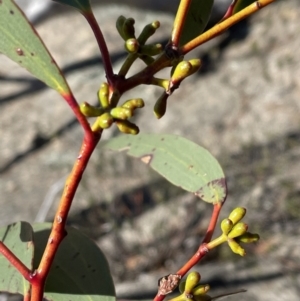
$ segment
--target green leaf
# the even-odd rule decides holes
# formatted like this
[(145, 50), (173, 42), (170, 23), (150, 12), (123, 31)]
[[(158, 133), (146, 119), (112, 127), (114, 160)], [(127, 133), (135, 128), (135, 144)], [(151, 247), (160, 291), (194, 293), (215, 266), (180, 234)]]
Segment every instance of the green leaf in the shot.
[(222, 202), (225, 200), (227, 192), (225, 177), (221, 167), (218, 162), (207, 150), (192, 142), (182, 137), (171, 135), (141, 134), (137, 136), (122, 136), (114, 138), (103, 144), (103, 147), (107, 149), (122, 151), (126, 150), (128, 154), (134, 157), (140, 158), (144, 163), (148, 164), (155, 170), (173, 184), (193, 193), (205, 201), (213, 204)]
[(57, 91), (61, 94), (68, 94), (70, 91), (66, 81), (60, 70), (43, 43), (38, 34), (26, 18), (23, 13), (15, 3), (11, 0), (0, 0), (0, 51), (21, 66), (27, 69), (31, 73), (46, 84)]
[[(32, 228), (30, 224), (25, 222), (20, 222), (5, 226), (0, 228), (0, 239), (30, 270), (32, 267), (32, 260), (34, 252), (33, 237), (33, 232)], [(7, 260), (4, 256), (0, 254), (0, 291), (5, 291), (11, 293), (18, 293), (24, 295), (26, 294), (30, 287), (29, 284), (23, 277)]]
[(81, 12), (90, 12), (91, 10), (90, 1), (88, 0), (54, 0), (52, 1), (67, 5), (73, 7), (77, 9)]
[[(47, 279), (44, 298), (49, 300), (64, 301), (115, 301), (115, 293), (113, 281), (110, 273), (108, 264), (104, 255), (95, 243), (76, 229), (67, 226), (67, 235), (61, 244)], [(20, 222), (4, 227), (0, 228), (0, 238), (7, 247), (30, 269), (38, 267), (41, 258), (49, 237), (51, 227), (51, 223), (38, 224), (34, 224), (32, 229), (31, 225), (25, 222)], [(0, 255), (0, 290), (12, 293), (18, 293), (24, 295), (29, 289), (29, 284), (7, 260), (4, 256)]]
[(234, 7), (233, 11), (233, 15), (234, 14), (238, 12), (255, 2), (257, 0), (238, 0)]
[(187, 43), (201, 34), (204, 30), (209, 20), (214, 1), (215, 0), (192, 0), (185, 22), (181, 36), (179, 45), (181, 46)]
[[(108, 264), (104, 255), (97, 245), (91, 240), (79, 231), (70, 227), (66, 227), (67, 235), (61, 244), (47, 279), (44, 298), (48, 300), (63, 301), (115, 301), (115, 293), (113, 281), (110, 272)], [(35, 247), (34, 267), (37, 267), (42, 255), (44, 249), (47, 243), (50, 232), (51, 224), (33, 224), (34, 233)]]

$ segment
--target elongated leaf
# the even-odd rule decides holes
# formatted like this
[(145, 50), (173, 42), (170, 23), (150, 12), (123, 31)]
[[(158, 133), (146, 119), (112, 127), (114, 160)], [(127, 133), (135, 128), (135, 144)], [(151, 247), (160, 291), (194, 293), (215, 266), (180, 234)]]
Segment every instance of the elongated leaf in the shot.
[[(48, 300), (63, 301), (115, 301), (115, 293), (114, 286), (106, 259), (102, 252), (94, 242), (77, 230), (67, 226), (67, 235), (61, 244), (47, 279), (44, 298)], [(51, 224), (37, 224), (33, 225), (34, 231), (35, 249), (34, 266), (37, 267), (48, 239), (50, 231)]]
[[(33, 237), (33, 231), (31, 225), (25, 222), (19, 222), (14, 224), (0, 228), (0, 240), (22, 261), (30, 270), (32, 267), (32, 261), (34, 252)], [(11, 293), (18, 293), (24, 295), (30, 288), (29, 284), (23, 277), (7, 260), (4, 256), (0, 254), (0, 291), (5, 291)]]
[(204, 30), (209, 20), (214, 1), (215, 0), (192, 0), (183, 29), (179, 45), (183, 45), (200, 35)]
[(49, 86), (62, 94), (68, 94), (69, 88), (60, 70), (54, 60), (51, 56), (35, 30), (15, 3), (11, 0), (0, 0), (0, 51), (14, 61), (26, 69), (35, 76)]
[(233, 15), (234, 14), (245, 8), (255, 2), (257, 0), (238, 0), (234, 7), (233, 11)]
[(82, 12), (89, 12), (91, 10), (90, 1), (88, 0), (54, 0), (52, 1), (56, 2), (70, 6), (75, 8)]
[(171, 135), (141, 134), (137, 136), (121, 136), (110, 140), (103, 145), (104, 148), (114, 150), (123, 151), (127, 151), (128, 155), (139, 158), (145, 163), (149, 164), (152, 168), (158, 172), (173, 184), (193, 193), (205, 201), (213, 204), (225, 201), (227, 191), (225, 177), (221, 167), (217, 161), (207, 150), (188, 140), (182, 137)]

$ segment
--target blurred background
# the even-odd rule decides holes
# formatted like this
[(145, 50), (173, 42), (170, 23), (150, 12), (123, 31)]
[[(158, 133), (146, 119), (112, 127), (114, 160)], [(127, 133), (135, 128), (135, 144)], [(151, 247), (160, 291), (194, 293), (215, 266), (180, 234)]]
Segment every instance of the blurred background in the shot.
[[(203, 282), (211, 285), (211, 295), (242, 288), (249, 290), (246, 294), (228, 297), (228, 300), (258, 301), (262, 300), (289, 301), (300, 300), (300, 210), (299, 206), (300, 188), (300, 60), (299, 49), (300, 9), (298, 0), (277, 1), (193, 52), (188, 57), (200, 57), (204, 63), (200, 73), (187, 79), (169, 100), (167, 114), (157, 121), (152, 112), (154, 103), (161, 93), (160, 88), (149, 86), (138, 87), (123, 96), (123, 100), (140, 96), (147, 104), (139, 113), (135, 120), (143, 133), (170, 133), (184, 136), (205, 147), (215, 155), (224, 169), (228, 181), (229, 195), (221, 215), (222, 219), (236, 206), (246, 207), (248, 211), (245, 220), (249, 223), (251, 232), (259, 232), (261, 239), (258, 244), (246, 245), (247, 255), (244, 259), (232, 253), (225, 244), (209, 254), (196, 268), (202, 274)], [(177, 271), (197, 249), (206, 229), (212, 208), (189, 193), (171, 185), (142, 163), (123, 154), (102, 151), (99, 147), (94, 153), (75, 198), (69, 219), (69, 224), (82, 230), (98, 244), (108, 258), (119, 298), (150, 299), (156, 294), (158, 278)], [(1, 54), (0, 56), (0, 224), (5, 225), (19, 220), (34, 221), (52, 220), (65, 180), (77, 155), (82, 139), (82, 132), (68, 107), (56, 92), (51, 90)], [(96, 103), (96, 93), (105, 76), (97, 45), (85, 20), (75, 10), (46, 1), (18, 0), (32, 21), (66, 77), (78, 101)], [(115, 28), (115, 21), (119, 15), (136, 18), (136, 33), (148, 23), (158, 19), (162, 25), (151, 41), (167, 43), (179, 0), (93, 1), (95, 15), (104, 33), (116, 73), (126, 57), (122, 41)], [(210, 26), (220, 19), (230, 1), (216, 1)], [(104, 140), (116, 135), (118, 131), (114, 128), (104, 133)], [(142, 68), (142, 63), (132, 68), (132, 74)], [(168, 77), (169, 69), (159, 75)]]

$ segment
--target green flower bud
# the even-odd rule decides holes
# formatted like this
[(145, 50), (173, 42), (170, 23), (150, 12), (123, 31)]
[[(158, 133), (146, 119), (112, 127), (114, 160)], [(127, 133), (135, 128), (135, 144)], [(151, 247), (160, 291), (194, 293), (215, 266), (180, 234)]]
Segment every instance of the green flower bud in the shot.
[(214, 300), (214, 298), (210, 296), (205, 294), (206, 295), (200, 295), (194, 296), (194, 300), (197, 301), (209, 301)]
[(170, 84), (170, 81), (166, 79), (159, 78), (153, 77), (151, 81), (151, 84), (154, 85), (161, 87), (165, 90), (167, 90)]
[(115, 107), (117, 108), (113, 108), (110, 112), (111, 116), (117, 119), (125, 120), (133, 116), (133, 114), (132, 110), (126, 108), (120, 107)]
[(119, 16), (116, 22), (116, 27), (119, 34), (126, 42), (126, 38), (125, 35), (123, 31), (123, 26), (126, 20), (126, 18), (125, 17), (121, 15), (122, 16)]
[(154, 56), (159, 54), (163, 51), (163, 47), (162, 44), (161, 44), (157, 43), (159, 44), (154, 44), (144, 45), (140, 46), (139, 53), (151, 56)]
[(228, 218), (232, 221), (234, 225), (240, 221), (245, 215), (246, 213), (246, 209), (241, 207), (238, 207), (234, 209), (230, 214)]
[(140, 46), (138, 40), (134, 38), (130, 38), (132, 39), (129, 39), (125, 41), (125, 45), (124, 46), (128, 53), (137, 53), (139, 50)]
[(197, 272), (192, 272), (188, 274), (186, 281), (184, 293), (187, 294), (191, 294), (193, 289), (199, 282), (201, 278), (200, 274)]
[(189, 59), (189, 63), (192, 65), (192, 69), (190, 74), (196, 73), (200, 68), (201, 66), (201, 60), (199, 59), (191, 59), (190, 61)]
[(171, 81), (174, 83), (172, 84), (179, 83), (185, 78), (190, 75), (192, 70), (193, 70), (193, 67), (191, 63), (187, 61), (183, 61), (179, 63), (178, 63), (171, 78)]
[(145, 26), (142, 31), (138, 38), (140, 45), (144, 45), (150, 36), (152, 36), (160, 26), (160, 22), (159, 21), (155, 21)]
[(174, 72), (176, 69), (179, 63), (183, 61), (183, 57), (179, 57), (178, 59), (174, 59), (172, 62), (172, 66), (170, 74), (171, 78), (173, 76)]
[(134, 29), (135, 20), (132, 18), (127, 18), (123, 24), (123, 28), (122, 26), (123, 33), (125, 37), (125, 39), (123, 40), (127, 41), (128, 39), (135, 38), (135, 27)]
[(135, 135), (139, 133), (139, 129), (136, 125), (132, 123), (127, 120), (116, 120), (115, 122), (119, 130), (124, 133), (129, 134)]
[(232, 229), (228, 235), (228, 238), (235, 238), (240, 236), (246, 233), (248, 228), (248, 225), (244, 223), (241, 222), (234, 225)]
[(210, 288), (211, 287), (207, 284), (201, 284), (203, 285), (199, 285), (194, 288), (192, 292), (192, 293), (194, 296), (201, 295), (202, 295), (208, 292)]
[(107, 83), (102, 83), (99, 90), (97, 94), (98, 94), (98, 98), (102, 107), (105, 108), (107, 108), (109, 105), (109, 87)]
[(186, 299), (185, 295), (183, 294), (177, 296), (176, 297), (169, 300), (170, 301), (185, 301)]
[(104, 112), (105, 111), (101, 108), (92, 106), (86, 102), (80, 104), (80, 110), (84, 116), (89, 117), (96, 117), (102, 115)]
[(242, 235), (236, 238), (237, 242), (248, 243), (256, 242), (260, 239), (259, 235), (255, 233), (253, 234), (249, 232), (247, 232)]
[(245, 256), (246, 254), (245, 250), (233, 239), (228, 239), (228, 244), (231, 249), (234, 253), (239, 255), (241, 256)]
[(226, 235), (228, 235), (228, 234), (231, 230), (233, 226), (233, 224), (231, 220), (227, 218), (228, 219), (224, 219), (221, 223), (221, 228), (222, 232)]
[(108, 113), (105, 113), (103, 114), (97, 118), (97, 121), (99, 125), (102, 129), (106, 129), (110, 127), (113, 124), (114, 120), (112, 116)]
[(135, 98), (137, 99), (132, 99), (125, 101), (122, 105), (123, 108), (126, 108), (130, 110), (135, 110), (135, 109), (144, 107), (144, 103), (143, 99), (139, 98)]
[(155, 104), (154, 109), (154, 113), (157, 119), (159, 119), (164, 116), (165, 112), (166, 112), (167, 104), (167, 100), (169, 96), (166, 92), (163, 92), (163, 93), (158, 99)]

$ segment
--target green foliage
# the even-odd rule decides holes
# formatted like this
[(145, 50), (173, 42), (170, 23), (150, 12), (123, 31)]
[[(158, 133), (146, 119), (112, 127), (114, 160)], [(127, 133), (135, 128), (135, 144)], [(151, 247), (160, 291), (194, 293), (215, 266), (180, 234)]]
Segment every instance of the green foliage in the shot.
[[(108, 264), (105, 257), (99, 248), (94, 242), (74, 228), (66, 227), (67, 235), (63, 241), (56, 256), (46, 283), (45, 293), (44, 297), (48, 300), (65, 301), (115, 301), (115, 294), (113, 282), (110, 273)], [(0, 228), (0, 237), (3, 243), (31, 270), (37, 268), (48, 240), (50, 232), (51, 224), (47, 223), (31, 225), (25, 222), (21, 222)], [(30, 285), (19, 273), (15, 268), (11, 266), (2, 255), (0, 258), (0, 290), (12, 293), (19, 293), (25, 295), (29, 289)]]
[(225, 177), (222, 169), (217, 161), (207, 150), (188, 140), (182, 137), (171, 135), (147, 134), (141, 134), (137, 137), (129, 136), (121, 136), (110, 140), (104, 144), (104, 148), (114, 150), (122, 151), (126, 150), (129, 155), (140, 158), (143, 162), (148, 164), (169, 181), (175, 185), (181, 187), (186, 190), (194, 193), (204, 201), (215, 204), (221, 203), (225, 200), (227, 192)]
[[(32, 261), (34, 250), (33, 237), (33, 233), (32, 228), (30, 224), (25, 222), (20, 222), (5, 226), (0, 228), (0, 239), (23, 263), (26, 266), (30, 269), (32, 268)], [(14, 267), (10, 265), (4, 256), (0, 256), (0, 291), (5, 291), (11, 293), (18, 293), (24, 295), (26, 294), (30, 287), (30, 285)]]
[(204, 30), (209, 20), (214, 1), (215, 0), (192, 0), (183, 29), (180, 40), (180, 45), (183, 45), (200, 35)]
[(70, 90), (66, 81), (56, 63), (41, 40), (37, 32), (28, 21), (22, 12), (14, 2), (10, 0), (2, 0), (0, 3), (0, 51), (21, 66), (27, 69), (31, 73), (46, 84), (57, 91), (62, 94), (68, 94)]
[[(47, 279), (45, 291), (45, 297), (47, 300), (66, 301), (70, 300), (75, 301), (115, 301), (115, 291), (108, 264), (104, 255), (96, 244), (86, 236), (79, 231), (67, 226), (66, 230), (68, 234), (61, 244)], [(34, 265), (36, 268), (40, 260), (49, 236), (51, 227), (50, 223), (33, 224), (35, 244), (35, 250)]]

